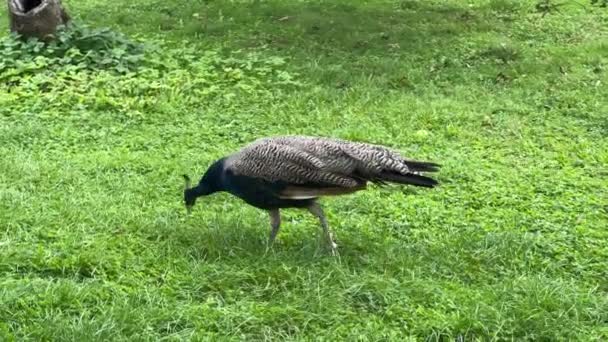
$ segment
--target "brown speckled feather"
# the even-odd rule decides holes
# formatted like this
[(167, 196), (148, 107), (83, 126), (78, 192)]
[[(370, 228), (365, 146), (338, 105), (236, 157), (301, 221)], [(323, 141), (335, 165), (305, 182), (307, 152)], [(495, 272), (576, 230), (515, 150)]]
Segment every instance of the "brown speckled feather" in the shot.
[(436, 171), (437, 164), (407, 160), (397, 153), (382, 146), (329, 138), (298, 136), (288, 136), (258, 139), (227, 159), (226, 167), (238, 175), (260, 178), (272, 182), (280, 181), (294, 185), (285, 191), (285, 196), (294, 197), (298, 195), (305, 196), (341, 194), (357, 191), (363, 189), (367, 181), (381, 182), (386, 181), (414, 184), (404, 181), (399, 181), (399, 177), (427, 177), (417, 176), (418, 171)]

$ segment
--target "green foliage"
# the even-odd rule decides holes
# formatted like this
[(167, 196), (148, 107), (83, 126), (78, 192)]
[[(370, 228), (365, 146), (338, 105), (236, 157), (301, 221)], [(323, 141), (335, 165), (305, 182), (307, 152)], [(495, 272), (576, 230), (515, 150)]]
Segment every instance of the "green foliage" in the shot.
[[(557, 340), (598, 341), (608, 340), (608, 255), (606, 166), (608, 162), (608, 90), (607, 11), (567, 4), (545, 17), (534, 9), (537, 1), (326, 1), (198, 1), (182, 2), (139, 0), (121, 6), (102, 0), (66, 1), (71, 13), (95, 27), (112, 27), (112, 31), (83, 29), (67, 40), (61, 53), (39, 44), (2, 37), (0, 81), (0, 340), (88, 341), (225, 340), (383, 340), (390, 341)], [(285, 211), (277, 245), (267, 253), (268, 215), (222, 193), (199, 201), (191, 217), (186, 217), (182, 201), (183, 172), (197, 178), (211, 162), (259, 136), (298, 133), (339, 137), (388, 144), (410, 157), (441, 162), (438, 189), (378, 188), (324, 202), (330, 225), (337, 235), (341, 258), (334, 259), (317, 250), (319, 225), (311, 215), (295, 210)], [(116, 30), (141, 40), (117, 38)], [(85, 45), (74, 42), (97, 32)], [(75, 50), (76, 58), (60, 62)]]
[(137, 69), (144, 59), (144, 48), (142, 44), (133, 42), (124, 36), (109, 29), (94, 29), (78, 24), (72, 24), (59, 29), (55, 39), (48, 43), (33, 39), (24, 40), (15, 34), (3, 37), (0, 41), (0, 79), (10, 81), (45, 70), (69, 69), (74, 70), (110, 70), (121, 73), (125, 73)]
[[(202, 52), (186, 44), (179, 48), (168, 48), (162, 41), (155, 44), (135, 43), (108, 29), (91, 29), (86, 27), (72, 25), (58, 33), (57, 40), (47, 44), (37, 40), (24, 41), (13, 35), (2, 38), (0, 42), (2, 57), (0, 64), (0, 80), (4, 81), (0, 88), (10, 89), (12, 97), (8, 99), (9, 103), (23, 102), (25, 97), (35, 97), (56, 108), (66, 108), (65, 105), (77, 100), (81, 108), (114, 109), (122, 112), (147, 111), (158, 102), (158, 98), (149, 95), (161, 95), (168, 90), (171, 96), (184, 96), (194, 103), (202, 103), (220, 97), (227, 102), (236, 97), (248, 96), (269, 91), (274, 86), (298, 86), (297, 74), (284, 70), (286, 60), (282, 57), (264, 55), (259, 52), (232, 51), (228, 54), (216, 49)], [(125, 95), (132, 98), (136, 97), (140, 100), (135, 103), (121, 99)], [(59, 99), (56, 92), (61, 90), (62, 95)]]
[(591, 2), (591, 4), (596, 4), (600, 6), (601, 7), (608, 7), (608, 0), (590, 0)]

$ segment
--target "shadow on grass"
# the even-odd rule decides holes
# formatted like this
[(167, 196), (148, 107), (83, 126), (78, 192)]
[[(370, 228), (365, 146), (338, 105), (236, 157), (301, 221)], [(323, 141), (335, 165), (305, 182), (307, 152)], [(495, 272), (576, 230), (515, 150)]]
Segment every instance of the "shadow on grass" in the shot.
[[(507, 15), (501, 15), (497, 21), (484, 17), (489, 14), (494, 18), (496, 13), (512, 13), (521, 5), (504, 2), (492, 2), (484, 7), (471, 9), (465, 4), (432, 3), (424, 1), (404, 1), (388, 4), (353, 4), (347, 1), (335, 1), (322, 3), (286, 3), (277, 1), (244, 3), (236, 2), (212, 2), (207, 6), (199, 1), (182, 4), (154, 1), (119, 8), (108, 3), (97, 4), (93, 7), (81, 8), (78, 12), (85, 21), (112, 20), (104, 24), (119, 25), (121, 29), (158, 34), (174, 40), (187, 40), (192, 43), (210, 44), (217, 43), (229, 48), (250, 47), (269, 47), (292, 52), (292, 56), (302, 55), (309, 57), (336, 54), (360, 55), (373, 52), (391, 54), (397, 50), (401, 53), (426, 55), (425, 50), (448, 49), (458, 44), (457, 38), (477, 33), (495, 30), (505, 23)], [(105, 19), (98, 19), (99, 11), (111, 14)]]

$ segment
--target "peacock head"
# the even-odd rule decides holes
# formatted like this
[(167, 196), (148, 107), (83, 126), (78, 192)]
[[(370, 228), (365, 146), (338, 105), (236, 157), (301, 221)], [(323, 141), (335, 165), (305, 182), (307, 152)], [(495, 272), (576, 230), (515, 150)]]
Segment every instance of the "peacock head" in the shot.
[(183, 175), (185, 181), (184, 194), (184, 203), (186, 207), (187, 213), (190, 214), (198, 196), (196, 190), (191, 187), (191, 181), (189, 176), (187, 175)]

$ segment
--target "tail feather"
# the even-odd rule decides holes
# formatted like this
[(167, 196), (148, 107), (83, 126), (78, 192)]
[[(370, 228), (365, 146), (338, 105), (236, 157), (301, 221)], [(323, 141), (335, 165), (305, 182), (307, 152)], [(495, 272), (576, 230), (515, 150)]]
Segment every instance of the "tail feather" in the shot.
[(441, 165), (436, 163), (430, 162), (425, 162), (409, 160), (406, 160), (405, 163), (409, 169), (413, 172), (434, 172), (438, 171), (441, 166)]
[(383, 172), (378, 177), (381, 181), (392, 182), (396, 183), (413, 185), (418, 186), (432, 188), (439, 184), (435, 179), (428, 177), (412, 173), (408, 174), (401, 174), (395, 173)]

